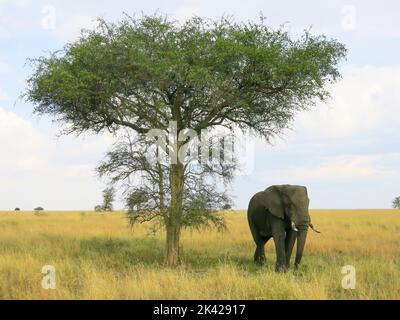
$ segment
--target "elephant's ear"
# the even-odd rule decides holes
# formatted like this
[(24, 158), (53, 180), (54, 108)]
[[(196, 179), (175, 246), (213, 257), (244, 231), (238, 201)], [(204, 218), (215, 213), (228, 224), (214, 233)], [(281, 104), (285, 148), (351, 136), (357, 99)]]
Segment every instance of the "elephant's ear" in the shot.
[(283, 202), (282, 204), (282, 200), (281, 195), (277, 187), (272, 187), (270, 188), (269, 188), (265, 191), (267, 194), (265, 198), (267, 200), (265, 205), (269, 212), (275, 216), (281, 219), (285, 219), (285, 206)]

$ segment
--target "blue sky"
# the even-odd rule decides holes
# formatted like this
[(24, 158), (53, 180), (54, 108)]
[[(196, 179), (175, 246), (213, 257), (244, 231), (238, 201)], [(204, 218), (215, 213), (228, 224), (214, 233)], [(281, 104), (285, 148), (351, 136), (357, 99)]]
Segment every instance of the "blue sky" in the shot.
[(125, 11), (130, 14), (151, 13), (157, 10), (181, 21), (195, 15), (210, 17), (233, 15), (236, 20), (256, 20), (262, 11), (271, 26), (284, 25), (294, 36), (311, 26), (314, 33), (323, 33), (345, 43), (349, 50), (348, 60), (341, 66), (343, 81), (331, 87), (332, 97), (330, 101), (298, 116), (291, 130), (271, 146), (259, 141), (249, 140), (249, 144), (254, 146), (254, 168), (246, 175), (239, 176), (232, 187), (232, 192), (235, 196), (236, 208), (246, 208), (251, 195), (273, 184), (290, 183), (308, 185), (312, 208), (389, 208), (393, 198), (400, 194), (400, 154), (399, 145), (400, 107), (400, 22), (398, 15), (400, 4), (395, 1), (253, 1), (161, 1), (149, 0), (144, 2), (116, 0), (110, 1), (60, 1), (0, 0), (0, 208), (5, 210), (17, 207), (28, 209), (41, 205), (48, 209), (65, 209), (82, 210), (91, 209), (101, 201), (101, 189), (105, 186), (95, 175), (94, 168), (112, 142), (109, 136), (57, 137), (58, 128), (48, 118), (38, 118), (32, 115), (32, 106), (18, 99), (25, 86), (25, 81), (30, 72), (25, 59), (42, 55), (49, 51), (61, 49), (66, 42), (76, 39), (81, 28), (91, 28), (97, 16), (117, 21)]

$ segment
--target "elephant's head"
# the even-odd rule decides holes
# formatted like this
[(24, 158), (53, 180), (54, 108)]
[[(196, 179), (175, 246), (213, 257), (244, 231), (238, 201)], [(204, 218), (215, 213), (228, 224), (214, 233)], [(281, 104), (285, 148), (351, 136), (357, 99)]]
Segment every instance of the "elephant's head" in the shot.
[(311, 220), (309, 214), (309, 205), (310, 201), (308, 195), (307, 188), (302, 186), (283, 185), (281, 186), (273, 186), (267, 189), (265, 198), (267, 202), (266, 205), (267, 209), (275, 216), (283, 220), (290, 221), (295, 228), (309, 227)]
[(269, 188), (265, 191), (269, 195), (265, 198), (268, 199), (267, 209), (275, 216), (290, 223), (293, 230), (297, 232), (297, 243), (296, 266), (300, 263), (305, 245), (309, 226), (315, 231), (319, 232), (311, 223), (311, 219), (309, 213), (309, 205), (310, 201), (308, 195), (307, 188), (302, 186), (283, 185), (281, 186), (274, 186)]

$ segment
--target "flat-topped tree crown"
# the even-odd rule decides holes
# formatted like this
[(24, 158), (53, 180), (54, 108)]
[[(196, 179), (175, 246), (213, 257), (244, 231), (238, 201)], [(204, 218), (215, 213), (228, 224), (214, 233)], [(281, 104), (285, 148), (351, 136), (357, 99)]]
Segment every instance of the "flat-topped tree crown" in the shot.
[(295, 41), (282, 29), (275, 30), (266, 26), (263, 19), (258, 23), (236, 23), (230, 19), (213, 20), (200, 18), (194, 18), (183, 24), (158, 16), (146, 16), (137, 19), (128, 17), (119, 23), (113, 24), (100, 20), (97, 28), (83, 32), (79, 40), (66, 45), (63, 50), (50, 56), (36, 59), (36, 71), (29, 80), (28, 99), (34, 103), (36, 113), (49, 114), (55, 118), (71, 125), (69, 130), (79, 132), (89, 130), (99, 132), (105, 129), (114, 130), (126, 126), (142, 134), (153, 128), (167, 128), (170, 120), (177, 121), (179, 129), (190, 128), (199, 130), (214, 126), (235, 124), (267, 137), (280, 131), (288, 125), (296, 112), (314, 104), (318, 98), (324, 100), (329, 96), (325, 85), (339, 79), (338, 62), (345, 56), (346, 50), (343, 45), (324, 36), (314, 36), (307, 32)]

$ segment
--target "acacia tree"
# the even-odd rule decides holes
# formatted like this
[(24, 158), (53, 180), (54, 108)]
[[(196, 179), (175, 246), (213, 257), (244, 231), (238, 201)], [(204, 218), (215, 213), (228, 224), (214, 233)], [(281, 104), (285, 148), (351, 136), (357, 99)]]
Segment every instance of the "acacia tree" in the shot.
[[(49, 116), (69, 126), (65, 133), (81, 133), (87, 131), (98, 133), (106, 130), (115, 132), (123, 128), (139, 134), (145, 134), (152, 128), (168, 130), (170, 120), (176, 122), (178, 134), (187, 127), (197, 132), (219, 126), (234, 127), (257, 134), (268, 140), (289, 126), (296, 113), (312, 106), (319, 100), (325, 101), (329, 96), (326, 85), (336, 81), (341, 77), (337, 66), (346, 53), (345, 46), (324, 36), (313, 35), (306, 30), (300, 38), (294, 39), (282, 29), (270, 29), (261, 18), (260, 22), (237, 23), (230, 19), (223, 18), (216, 20), (193, 18), (182, 24), (165, 17), (155, 15), (138, 18), (127, 17), (117, 24), (102, 21), (92, 30), (83, 31), (79, 40), (68, 44), (61, 51), (34, 60), (36, 70), (28, 81), (27, 99), (34, 104), (36, 114)], [(169, 165), (168, 172), (169, 192), (167, 217), (165, 223), (167, 233), (166, 264), (172, 266), (179, 262), (179, 244), (184, 212), (185, 165), (180, 161)], [(186, 141), (179, 141), (178, 149), (185, 147)]]

